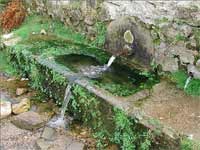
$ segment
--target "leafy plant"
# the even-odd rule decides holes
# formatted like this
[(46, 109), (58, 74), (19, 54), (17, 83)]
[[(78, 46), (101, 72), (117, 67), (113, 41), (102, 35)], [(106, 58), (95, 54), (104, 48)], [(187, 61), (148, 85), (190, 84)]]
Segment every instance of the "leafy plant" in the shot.
[(149, 136), (148, 132), (142, 130), (138, 132), (134, 121), (131, 121), (131, 119), (125, 115), (125, 113), (120, 110), (116, 108), (114, 110), (115, 114), (114, 118), (116, 126), (114, 136), (112, 140), (113, 142), (118, 144), (120, 145), (122, 150), (132, 150), (136, 149), (145, 150), (149, 150), (151, 145), (150, 134)]
[(26, 13), (25, 15), (25, 9), (22, 3), (22, 1), (18, 0), (12, 0), (8, 5), (4, 11), (0, 14), (0, 25), (5, 33), (5, 31), (10, 31), (15, 28), (19, 26), (24, 21)]
[(105, 41), (106, 28), (105, 24), (101, 22), (97, 22), (95, 25), (95, 29), (97, 34), (95, 39), (91, 44), (91, 45), (99, 47), (102, 47), (104, 45)]
[(183, 138), (181, 141), (181, 150), (199, 150), (200, 148), (200, 143), (189, 139), (187, 138)]
[[(200, 96), (200, 80), (194, 79), (192, 79), (188, 85), (188, 86), (185, 90), (186, 93), (190, 95), (199, 96)], [(172, 74), (172, 80), (173, 80), (177, 83), (177, 87), (181, 89), (184, 89), (185, 83), (188, 77), (186, 73), (183, 71), (178, 71)]]
[(17, 75), (17, 70), (16, 72), (15, 68), (12, 67), (12, 64), (11, 66), (8, 60), (8, 56), (6, 52), (4, 51), (0, 51), (0, 72), (3, 72), (8, 74), (9, 75)]

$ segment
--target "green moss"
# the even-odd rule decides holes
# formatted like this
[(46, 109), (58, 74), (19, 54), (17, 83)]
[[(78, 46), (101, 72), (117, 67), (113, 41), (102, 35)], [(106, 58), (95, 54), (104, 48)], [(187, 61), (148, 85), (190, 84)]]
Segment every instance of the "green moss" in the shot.
[(158, 24), (169, 22), (169, 19), (165, 17), (157, 19), (156, 18), (155, 23)]
[(130, 30), (127, 30), (124, 34), (124, 39), (127, 43), (132, 44), (134, 41), (134, 37)]
[(181, 41), (186, 41), (187, 39), (185, 36), (180, 33), (176, 35), (174, 41), (175, 43)]
[[(188, 86), (185, 90), (186, 93), (190, 95), (199, 96), (200, 96), (200, 80), (194, 79), (192, 79)], [(184, 86), (187, 79), (188, 78), (187, 74), (183, 71), (179, 71), (172, 74), (172, 79), (177, 83), (177, 87), (181, 89), (184, 89)]]

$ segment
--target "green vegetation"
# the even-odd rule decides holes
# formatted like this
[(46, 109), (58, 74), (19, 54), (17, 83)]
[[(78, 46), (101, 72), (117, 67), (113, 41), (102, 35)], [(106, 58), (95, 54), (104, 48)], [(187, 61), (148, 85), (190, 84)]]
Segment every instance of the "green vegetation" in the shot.
[[(18, 43), (15, 47), (13, 47), (11, 51), (15, 53), (16, 55), (20, 55), (20, 53), (29, 53), (29, 56), (33, 54), (37, 56), (46, 58), (49, 57), (54, 57), (62, 55), (73, 54), (82, 54), (94, 57), (101, 63), (99, 64), (105, 64), (109, 58), (109, 57), (104, 51), (100, 49), (95, 47), (96, 45), (101, 46), (105, 41), (105, 25), (101, 23), (97, 23), (96, 26), (98, 35), (95, 41), (90, 44), (82, 34), (75, 32), (69, 28), (65, 27), (62, 23), (56, 21), (52, 21), (52, 20), (46, 17), (36, 16), (29, 16), (24, 23), (20, 28), (14, 31), (14, 33), (22, 38), (22, 42)], [(109, 91), (115, 95), (122, 96), (127, 96), (132, 94), (142, 89), (151, 87), (156, 79), (148, 74), (147, 76), (143, 75), (139, 75), (138, 73), (134, 73), (134, 79), (140, 81), (139, 76), (145, 76), (147, 82), (139, 85), (130, 79), (127, 81), (131, 84), (127, 85), (126, 83), (122, 84), (106, 82), (105, 81), (102, 85), (101, 82), (91, 82), (98, 86), (105, 89)], [(25, 70), (30, 70), (29, 64), (23, 65), (21, 64), (20, 68), (24, 67)], [(45, 29), (47, 31), (47, 35), (41, 35), (40, 33), (41, 29)], [(118, 72), (124, 72), (122, 69)], [(35, 80), (39, 80), (33, 77), (31, 77)], [(134, 88), (133, 84), (138, 86)], [(20, 59), (17, 60), (21, 63)], [(31, 72), (36, 72), (35, 70)], [(35, 85), (32, 86), (35, 87)], [(28, 72), (30, 71), (25, 71)]]
[(169, 19), (165, 17), (158, 19), (155, 20), (156, 24), (166, 23), (169, 22)]
[(105, 42), (106, 27), (106, 25), (105, 24), (101, 22), (97, 22), (95, 25), (95, 28), (97, 35), (94, 41), (92, 41), (91, 45), (99, 47), (103, 47), (103, 46)]
[(5, 51), (0, 51), (0, 72), (7, 73), (5, 74), (12, 75), (16, 75), (16, 71), (15, 70), (10, 64), (7, 58), (8, 56)]
[(104, 149), (111, 142), (120, 145), (122, 150), (135, 150), (133, 149), (147, 150), (150, 148), (151, 144), (151, 139), (149, 134), (147, 130), (145, 130), (142, 128), (138, 129), (138, 128), (135, 123), (134, 119), (127, 117), (127, 115), (120, 110), (116, 108), (112, 108), (112, 106), (104, 103), (95, 96), (89, 93), (78, 85), (75, 85), (73, 91), (73, 98), (71, 102), (71, 111), (73, 112), (75, 119), (82, 121), (84, 125), (90, 126), (93, 130), (94, 136), (97, 140), (97, 148), (100, 149)]
[(104, 89), (108, 91), (114, 95), (117, 96), (129, 96), (135, 93), (141, 89), (139, 88), (134, 88), (132, 84), (132, 86), (129, 86), (125, 84), (118, 84), (114, 83), (116, 84), (110, 83), (103, 83), (95, 81), (93, 83), (99, 87)]
[(178, 33), (175, 37), (174, 41), (175, 43), (181, 41), (186, 41), (187, 39), (187, 37), (186, 37), (180, 33)]
[(181, 150), (199, 150), (200, 148), (200, 143), (189, 139), (187, 138), (183, 138), (181, 141)]
[[(108, 60), (109, 56), (102, 50), (90, 45), (101, 45), (104, 41), (104, 33), (100, 33), (98, 42), (90, 44), (82, 34), (76, 33), (70, 29), (64, 27), (61, 23), (52, 21), (47, 18), (36, 16), (29, 16), (20, 29), (15, 30), (14, 33), (22, 38), (22, 42), (18, 43), (16, 46), (9, 49), (9, 56), (12, 64), (19, 72), (21, 76), (29, 77), (32, 87), (44, 93), (55, 100), (58, 105), (60, 105), (63, 99), (65, 88), (68, 83), (67, 79), (60, 74), (67, 68), (55, 62), (53, 58), (60, 55), (73, 54), (82, 54), (91, 56), (96, 58), (99, 62), (104, 63)], [(137, 149), (146, 150), (150, 149), (152, 139), (151, 138), (148, 130), (138, 125), (136, 120), (127, 116), (125, 113), (118, 109), (113, 107), (87, 91), (83, 88), (77, 85), (73, 85), (72, 93), (73, 95), (68, 110), (74, 117), (77, 120), (88, 126), (93, 130), (94, 136), (97, 140), (97, 149), (103, 149), (111, 143), (119, 144), (123, 150), (132, 150)], [(121, 92), (116, 94), (126, 95), (130, 94), (131, 89), (124, 90), (124, 86), (119, 86), (115, 83), (109, 90), (115, 93), (116, 91)], [(153, 75), (146, 73), (142, 74), (149, 79), (151, 84), (154, 79)], [(48, 34), (44, 35), (39, 34), (41, 29), (45, 29)], [(100, 24), (98, 28), (103, 28)], [(51, 68), (56, 68), (55, 70)], [(40, 64), (37, 62), (40, 61)]]
[(32, 34), (40, 34), (40, 32), (43, 28), (47, 33), (48, 34), (55, 35), (60, 38), (66, 39), (70, 39), (76, 41), (76, 42), (87, 43), (87, 41), (85, 37), (79, 33), (77, 33), (70, 28), (64, 26), (64, 24), (59, 21), (54, 20), (56, 21), (51, 20), (49, 17), (34, 15), (32, 16), (28, 16), (22, 26), (18, 29), (14, 31), (15, 34), (19, 36), (24, 40), (28, 39)]
[[(14, 31), (14, 33), (22, 38), (22, 42), (17, 44), (14, 49), (16, 50), (14, 51), (21, 51), (22, 49), (30, 51), (31, 53), (46, 56), (52, 56), (73, 53), (86, 54), (94, 56), (102, 62), (106, 62), (109, 56), (105, 54), (103, 50), (96, 47), (95, 48), (95, 44), (87, 44), (91, 42), (89, 42), (84, 35), (81, 34), (74, 31), (70, 28), (64, 26), (61, 22), (57, 21), (52, 21), (50, 18), (41, 16), (34, 16), (36, 15), (27, 17), (25, 21), (22, 26), (18, 29)], [(41, 35), (40, 32), (44, 28), (47, 33), (47, 35)]]
[(200, 51), (200, 32), (199, 28), (195, 28), (197, 29), (193, 29), (194, 34), (196, 42), (197, 42), (197, 50)]
[[(125, 150), (130, 149), (135, 149), (148, 150), (151, 145), (151, 139), (149, 135), (148, 131), (143, 128), (137, 126), (134, 118), (130, 118), (119, 109), (115, 109), (110, 105), (99, 99), (99, 98), (85, 90), (85, 89), (77, 85), (74, 85), (72, 91), (73, 94), (68, 108), (68, 112), (71, 112), (75, 119), (82, 122), (85, 125), (90, 127), (93, 131), (94, 136), (97, 140), (97, 145), (96, 143), (98, 149), (103, 149), (111, 143), (115, 143), (121, 146), (121, 148)], [(34, 59), (30, 58), (28, 53), (22, 51), (17, 53), (17, 57), (12, 57), (12, 52), (10, 57), (13, 63), (20, 73), (20, 74), (28, 76), (31, 80), (31, 85), (35, 88), (56, 100), (56, 104), (60, 105), (63, 99), (64, 93), (65, 88), (67, 84), (67, 80), (58, 73), (50, 69), (46, 66), (45, 62), (40, 62), (45, 64), (43, 65), (38, 65)]]
[[(186, 93), (190, 95), (196, 96), (200, 96), (200, 80), (194, 79), (192, 79), (189, 84), (187, 88), (185, 90)], [(177, 87), (181, 89), (184, 89), (184, 86), (186, 81), (188, 77), (186, 73), (183, 71), (179, 71), (172, 74), (172, 79), (177, 83)]]
[(147, 131), (143, 131), (142, 129), (138, 132), (135, 125), (135, 122), (126, 116), (122, 111), (118, 109), (114, 109), (114, 114), (115, 114), (114, 118), (115, 126), (116, 124), (114, 135), (112, 141), (120, 145), (122, 150), (133, 150), (135, 149), (146, 150), (150, 149), (151, 143), (151, 141), (149, 133)]
[[(11, 0), (0, 0), (0, 6), (3, 5), (3, 6), (9, 2)], [(0, 10), (1, 10), (1, 9), (0, 8)]]

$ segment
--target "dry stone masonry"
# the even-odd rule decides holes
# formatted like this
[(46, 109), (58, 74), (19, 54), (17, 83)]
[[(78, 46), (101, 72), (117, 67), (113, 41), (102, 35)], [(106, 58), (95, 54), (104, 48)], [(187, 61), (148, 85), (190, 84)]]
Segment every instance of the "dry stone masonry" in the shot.
[[(45, 13), (53, 18), (57, 18), (64, 22), (68, 26), (72, 26), (78, 31), (85, 31), (90, 39), (94, 39), (97, 34), (95, 30), (95, 24), (98, 22), (104, 22), (107, 26), (107, 32), (106, 36), (105, 49), (112, 53), (114, 52), (117, 55), (122, 54), (126, 54), (130, 57), (124, 57), (129, 61), (137, 66), (141, 66), (147, 68), (150, 66), (151, 62), (156, 62), (156, 64), (161, 65), (163, 70), (172, 72), (176, 71), (183, 66), (185, 67), (189, 64), (194, 64), (196, 59), (194, 59), (199, 57), (200, 45), (200, 1), (196, 0), (186, 1), (136, 1), (128, 0), (124, 1), (116, 0), (84, 0), (80, 1), (64, 0), (53, 0), (49, 1), (35, 0), (26, 0), (30, 6), (29, 12), (33, 7), (40, 13)], [(135, 39), (133, 43), (127, 43), (124, 37), (124, 33), (127, 31), (131, 31), (131, 33)]]

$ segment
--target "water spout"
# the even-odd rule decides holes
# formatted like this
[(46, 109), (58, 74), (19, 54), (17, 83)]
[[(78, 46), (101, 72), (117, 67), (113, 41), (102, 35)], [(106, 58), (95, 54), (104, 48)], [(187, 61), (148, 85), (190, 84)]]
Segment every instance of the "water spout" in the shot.
[(63, 103), (61, 108), (61, 112), (59, 116), (58, 117), (54, 117), (52, 120), (51, 119), (47, 125), (53, 128), (65, 128), (67, 125), (67, 119), (65, 119), (65, 113), (71, 96), (71, 91), (72, 83), (69, 83), (67, 87), (66, 87)]
[(109, 68), (112, 64), (116, 58), (115, 56), (111, 56), (107, 64), (107, 68)]
[(85, 76), (91, 78), (99, 78), (104, 72), (108, 71), (109, 68), (112, 64), (116, 58), (115, 56), (111, 56), (107, 64), (106, 64), (102, 66), (92, 66), (81, 69), (81, 71), (84, 77)]
[(192, 78), (193, 77), (189, 76), (186, 81), (185, 83), (184, 90), (187, 88)]
[(71, 95), (71, 87), (72, 87), (71, 83), (69, 83), (65, 91), (64, 101), (63, 102), (61, 110), (61, 115), (60, 113), (61, 118), (64, 118), (65, 113), (70, 99)]

